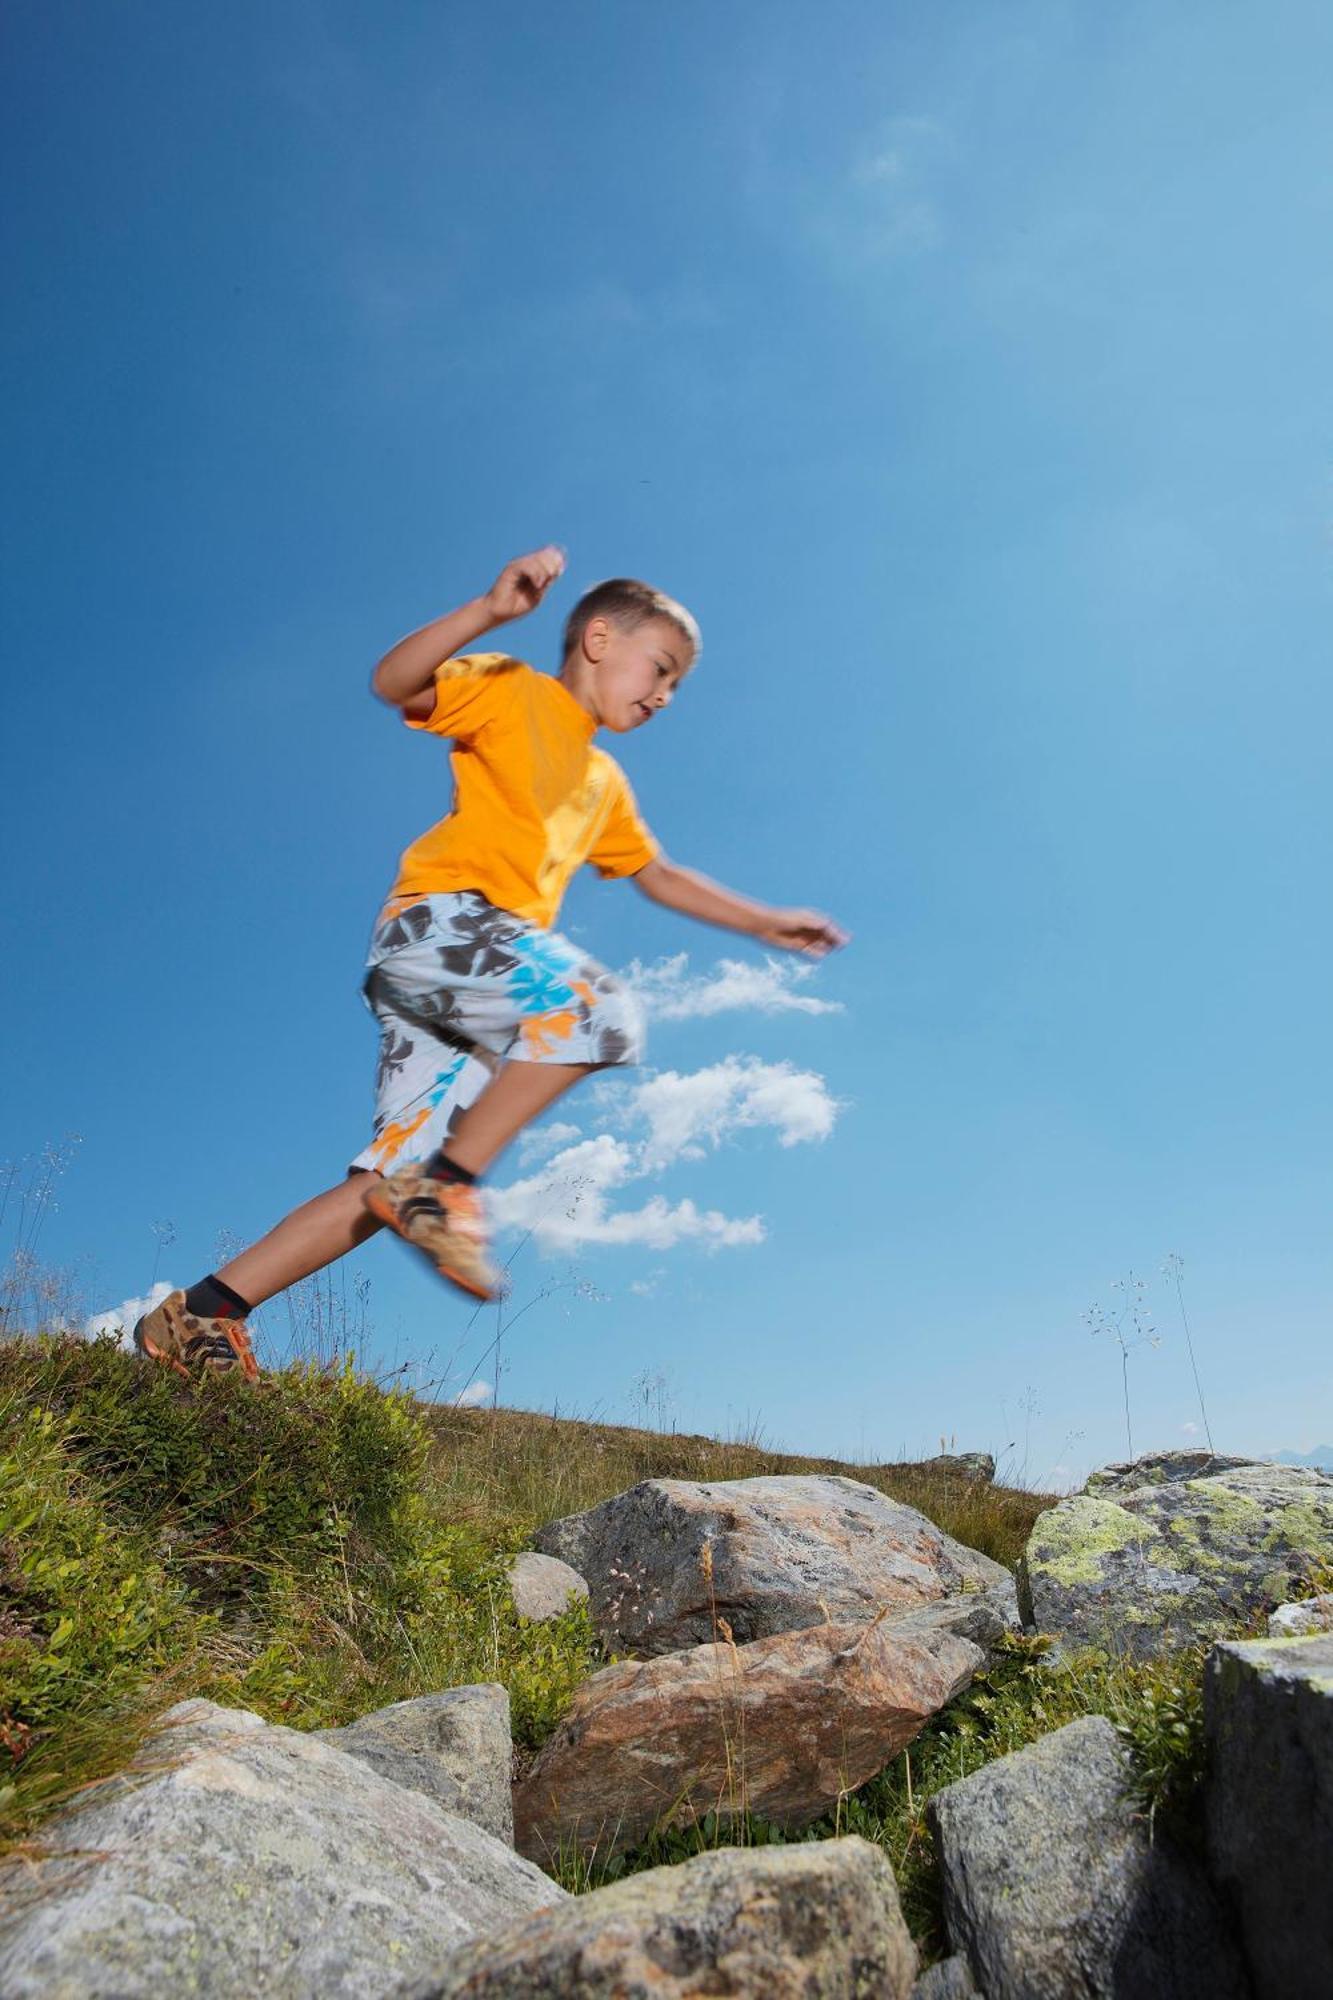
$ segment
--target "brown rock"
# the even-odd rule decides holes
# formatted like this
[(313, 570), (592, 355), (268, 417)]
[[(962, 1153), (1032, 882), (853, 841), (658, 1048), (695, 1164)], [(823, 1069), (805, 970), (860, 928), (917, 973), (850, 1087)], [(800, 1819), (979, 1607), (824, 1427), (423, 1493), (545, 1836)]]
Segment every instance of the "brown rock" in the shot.
[(711, 1811), (726, 1820), (748, 1810), (785, 1827), (799, 1827), (880, 1771), (985, 1662), (982, 1650), (964, 1638), (942, 1631), (904, 1639), (876, 1620), (869, 1624), (826, 1624), (740, 1646), (717, 1642), (646, 1662), (620, 1662), (591, 1677), (515, 1792), (515, 1843), (520, 1852), (546, 1865), (564, 1848), (611, 1853), (637, 1844), (655, 1825), (698, 1820)]
[(768, 2000), (906, 2000), (915, 1970), (916, 1952), (902, 1917), (891, 1866), (880, 1850), (855, 1836), (825, 1842), (759, 1849), (722, 1849), (674, 1866), (656, 1868), (570, 1901), (548, 1915), (515, 1924), (450, 1954), (437, 1973), (411, 1985), (402, 2000), (660, 2000), (705, 1995), (759, 1996)]

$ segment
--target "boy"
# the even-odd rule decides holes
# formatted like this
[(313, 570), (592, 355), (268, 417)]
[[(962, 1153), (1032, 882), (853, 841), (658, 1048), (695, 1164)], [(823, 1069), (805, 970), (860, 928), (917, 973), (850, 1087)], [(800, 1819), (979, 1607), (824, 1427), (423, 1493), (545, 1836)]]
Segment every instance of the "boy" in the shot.
[(364, 993), (382, 1028), (374, 1137), (339, 1185), (310, 1200), (224, 1268), (166, 1299), (136, 1325), (138, 1350), (186, 1375), (193, 1368), (258, 1373), (244, 1318), (265, 1300), (359, 1245), (385, 1224), (420, 1250), (443, 1276), (478, 1299), (498, 1293), (476, 1184), (502, 1150), (567, 1088), (596, 1069), (639, 1061), (642, 1038), (638, 1005), (621, 983), (551, 929), (569, 877), (586, 860), (607, 877), (630, 877), (654, 902), (781, 947), (820, 956), (847, 941), (836, 925), (818, 912), (757, 904), (667, 860), (644, 824), (621, 768), (590, 741), (599, 728), (622, 734), (646, 725), (665, 710), (700, 652), (699, 628), (685, 607), (637, 580), (615, 579), (581, 598), (565, 625), (563, 666), (553, 678), (503, 654), (458, 655), (482, 635), (535, 609), (564, 569), (564, 554), (552, 545), (509, 563), (487, 593), (398, 642), (376, 666), (371, 686), (412, 728), (453, 740), (453, 810), (407, 850), (373, 937)]

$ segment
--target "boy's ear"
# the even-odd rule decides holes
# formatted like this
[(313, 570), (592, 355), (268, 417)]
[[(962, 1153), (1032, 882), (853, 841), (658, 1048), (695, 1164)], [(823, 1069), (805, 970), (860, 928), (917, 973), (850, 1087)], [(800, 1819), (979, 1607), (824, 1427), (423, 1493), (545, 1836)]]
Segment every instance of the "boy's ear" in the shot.
[(611, 635), (610, 621), (603, 617), (597, 616), (588, 620), (581, 635), (582, 650), (589, 659), (597, 662), (604, 654)]

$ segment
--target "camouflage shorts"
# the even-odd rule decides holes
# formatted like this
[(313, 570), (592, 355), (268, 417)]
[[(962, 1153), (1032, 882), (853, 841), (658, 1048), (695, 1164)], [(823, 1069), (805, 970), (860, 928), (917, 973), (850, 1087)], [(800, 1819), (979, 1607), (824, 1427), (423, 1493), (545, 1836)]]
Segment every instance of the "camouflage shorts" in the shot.
[(444, 1142), (457, 1115), (472, 1103), (503, 1059), (596, 1066), (636, 1063), (642, 1056), (642, 1017), (638, 1003), (622, 983), (562, 937), (493, 905), (476, 892), (449, 892), (419, 898), (385, 912), (372, 940), (363, 992), (382, 1029), (373, 1140), (351, 1166), (383, 1172), (426, 1158)]

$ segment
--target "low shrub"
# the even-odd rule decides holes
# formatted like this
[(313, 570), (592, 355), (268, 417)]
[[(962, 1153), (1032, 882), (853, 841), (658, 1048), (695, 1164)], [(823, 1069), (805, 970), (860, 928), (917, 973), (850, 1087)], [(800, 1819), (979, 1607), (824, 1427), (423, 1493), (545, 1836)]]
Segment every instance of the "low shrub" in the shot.
[(447, 1490), (432, 1470), (430, 1437), (413, 1403), (357, 1378), (350, 1365), (333, 1374), (299, 1366), (266, 1376), (257, 1390), (230, 1375), (185, 1382), (102, 1341), (45, 1338), (0, 1344), (0, 1434), (8, 1439), (0, 1466), (0, 1836), (21, 1837), (56, 1800), (117, 1766), (152, 1716), (187, 1694), (203, 1694), (300, 1728), (332, 1726), (387, 1703), (462, 1683), (499, 1680), (509, 1687), (516, 1742), (535, 1748), (598, 1660), (593, 1630), (582, 1606), (547, 1626), (517, 1619), (504, 1576), (519, 1537), (451, 1517)]

